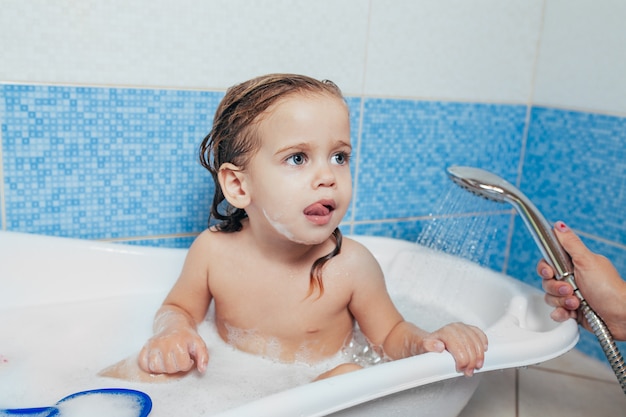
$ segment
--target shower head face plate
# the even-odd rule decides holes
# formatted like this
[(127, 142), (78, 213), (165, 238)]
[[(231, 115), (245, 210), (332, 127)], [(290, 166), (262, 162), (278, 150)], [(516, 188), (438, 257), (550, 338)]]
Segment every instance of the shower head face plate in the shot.
[(492, 201), (501, 203), (509, 201), (510, 196), (514, 194), (515, 188), (509, 183), (496, 175), (484, 170), (472, 167), (456, 166), (452, 166), (447, 169), (448, 176), (457, 185), (474, 194)]

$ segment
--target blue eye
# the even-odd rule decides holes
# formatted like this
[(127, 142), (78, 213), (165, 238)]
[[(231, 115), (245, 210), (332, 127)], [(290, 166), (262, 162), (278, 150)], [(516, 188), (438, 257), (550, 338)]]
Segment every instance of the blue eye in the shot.
[(293, 165), (301, 165), (305, 163), (306, 161), (306, 156), (302, 153), (297, 153), (288, 157), (286, 160), (287, 163)]
[(343, 152), (336, 153), (338, 154), (333, 155), (333, 161), (338, 165), (343, 165), (349, 162), (350, 157), (347, 153)]

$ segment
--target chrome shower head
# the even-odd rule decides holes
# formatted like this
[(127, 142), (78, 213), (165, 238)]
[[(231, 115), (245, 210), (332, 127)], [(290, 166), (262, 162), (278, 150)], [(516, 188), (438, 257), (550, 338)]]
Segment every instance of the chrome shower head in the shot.
[(555, 272), (555, 278), (566, 281), (573, 287), (575, 295), (579, 298), (581, 303), (580, 308), (584, 316), (597, 338), (625, 394), (626, 394), (626, 366), (623, 359), (607, 326), (588, 304), (575, 283), (574, 274), (574, 269), (571, 259), (561, 246), (548, 223), (538, 209), (519, 189), (496, 175), (478, 168), (455, 166), (447, 168), (448, 175), (456, 184), (473, 193), (491, 200), (499, 202), (507, 202), (513, 205), (523, 220), (534, 239), (544, 258), (552, 267)]
[(496, 202), (506, 202), (511, 200), (516, 194), (515, 187), (505, 180), (487, 171), (477, 168), (461, 166), (452, 166), (447, 169), (447, 173), (451, 180), (461, 187), (477, 195)]
[(565, 252), (556, 238), (549, 224), (537, 208), (519, 189), (500, 177), (487, 171), (477, 168), (461, 166), (452, 166), (447, 169), (448, 176), (459, 186), (475, 194), (493, 201), (510, 203), (518, 212), (532, 235), (544, 258), (552, 267), (555, 272), (557, 279), (566, 279), (574, 285), (573, 278), (574, 269), (569, 255)]

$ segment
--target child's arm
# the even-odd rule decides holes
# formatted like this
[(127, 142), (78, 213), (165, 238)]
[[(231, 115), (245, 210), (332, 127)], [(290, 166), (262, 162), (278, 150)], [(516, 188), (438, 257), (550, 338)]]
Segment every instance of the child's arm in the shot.
[(197, 332), (196, 327), (205, 317), (212, 298), (208, 287), (207, 256), (207, 231), (197, 238), (188, 253), (180, 276), (155, 316), (154, 325), (154, 336), (148, 340), (142, 349), (138, 358), (139, 366), (145, 371), (153, 374), (186, 372), (192, 369), (195, 364), (198, 371), (205, 372), (208, 361), (208, 350), (204, 342)]
[(450, 324), (430, 334), (411, 323), (405, 321), (394, 305), (387, 291), (383, 274), (376, 260), (367, 249), (352, 241), (354, 245), (350, 254), (346, 249), (345, 253), (350, 268), (355, 271), (355, 279), (353, 293), (349, 308), (357, 321), (361, 330), (372, 344), (381, 348), (386, 355), (394, 360), (423, 353), (449, 351), (454, 357), (458, 371), (471, 376), (476, 369), (483, 367), (484, 353), (487, 349), (487, 337), (479, 328), (459, 323)]
[(474, 371), (482, 368), (484, 361), (484, 353), (487, 349), (487, 337), (481, 330), (475, 327), (461, 323), (455, 323), (449, 324), (431, 333), (425, 331), (410, 323), (403, 320), (390, 331), (383, 344), (383, 349), (386, 355), (393, 359), (397, 359), (429, 352), (442, 352), (447, 349), (454, 357), (456, 364), (456, 370), (463, 373), (467, 376), (473, 375)]

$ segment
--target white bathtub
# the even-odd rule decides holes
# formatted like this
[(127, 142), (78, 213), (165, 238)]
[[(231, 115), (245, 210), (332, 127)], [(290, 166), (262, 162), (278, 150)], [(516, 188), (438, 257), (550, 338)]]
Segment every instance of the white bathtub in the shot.
[[(312, 383), (306, 383), (267, 394), (247, 393), (244, 401), (215, 408), (206, 404), (217, 396), (228, 397), (230, 383), (233, 392), (253, 376), (245, 369), (232, 371), (242, 373), (224, 382), (222, 393), (188, 394), (190, 388), (213, 376), (210, 367), (205, 376), (192, 375), (168, 384), (150, 384), (129, 382), (96, 376), (99, 370), (137, 352), (151, 333), (153, 315), (178, 275), (185, 255), (185, 250), (142, 247), (5, 232), (0, 232), (0, 409), (50, 405), (72, 392), (108, 387), (130, 388), (146, 392), (153, 400), (152, 417), (178, 415), (261, 416), (284, 417), (333, 415), (376, 416), (385, 415), (456, 416), (471, 397), (480, 380), (480, 373), (471, 378), (457, 375), (451, 355), (432, 353), (378, 365), (356, 372)], [(551, 320), (541, 292), (516, 280), (468, 262), (403, 241), (384, 238), (354, 236), (374, 253), (385, 272), (390, 293), (406, 318), (425, 328), (433, 330), (451, 319), (474, 324), (486, 331), (490, 342), (482, 372), (534, 364), (556, 357), (570, 350), (578, 340), (578, 328), (573, 320), (557, 324)], [(225, 360), (213, 355), (210, 363)], [(262, 383), (271, 387), (271, 377)]]

